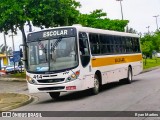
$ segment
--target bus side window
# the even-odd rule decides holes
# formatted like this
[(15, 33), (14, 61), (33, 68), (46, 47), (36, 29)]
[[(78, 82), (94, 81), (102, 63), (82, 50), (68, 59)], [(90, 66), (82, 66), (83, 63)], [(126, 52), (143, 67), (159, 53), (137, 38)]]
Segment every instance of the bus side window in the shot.
[(87, 66), (90, 60), (89, 48), (87, 34), (82, 32), (80, 32), (79, 35), (79, 43), (80, 55), (83, 68), (84, 66), (85, 68), (86, 64)]
[(80, 31), (79, 36), (79, 45), (80, 51), (82, 55), (89, 55), (89, 50), (88, 41), (87, 34), (85, 33), (81, 33)]
[(84, 55), (85, 53), (85, 46), (83, 42), (83, 39), (80, 38), (79, 41), (79, 46), (81, 54)]
[(93, 55), (100, 54), (100, 43), (98, 34), (91, 33), (90, 32), (89, 37), (91, 48), (91, 52)]

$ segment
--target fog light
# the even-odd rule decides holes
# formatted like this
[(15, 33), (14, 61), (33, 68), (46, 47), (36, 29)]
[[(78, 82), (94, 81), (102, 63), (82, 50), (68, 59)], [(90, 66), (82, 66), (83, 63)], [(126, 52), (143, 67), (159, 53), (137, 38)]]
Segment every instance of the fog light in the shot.
[(72, 79), (69, 77), (66, 79), (69, 81)]

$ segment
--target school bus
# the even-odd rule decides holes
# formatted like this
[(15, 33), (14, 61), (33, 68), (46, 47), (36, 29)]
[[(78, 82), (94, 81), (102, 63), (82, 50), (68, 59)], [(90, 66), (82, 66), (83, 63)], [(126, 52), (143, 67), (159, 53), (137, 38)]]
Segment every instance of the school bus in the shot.
[(60, 27), (29, 33), (27, 37), (27, 59), (26, 73), (27, 77), (26, 77), (29, 90), (30, 93), (45, 92), (49, 93), (52, 98), (58, 98), (61, 92), (76, 91), (91, 89), (93, 94), (98, 94), (100, 89), (102, 85), (112, 82), (124, 79), (126, 83), (132, 83), (132, 76), (139, 74), (143, 69), (142, 58), (142, 54), (140, 48), (139, 36), (135, 34), (113, 31), (92, 28), (79, 26), (70, 26)]

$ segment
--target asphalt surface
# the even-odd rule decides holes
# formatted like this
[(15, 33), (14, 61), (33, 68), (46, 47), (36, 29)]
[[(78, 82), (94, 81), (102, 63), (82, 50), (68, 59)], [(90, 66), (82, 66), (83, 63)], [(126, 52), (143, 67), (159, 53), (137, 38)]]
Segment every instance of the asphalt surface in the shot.
[(20, 107), (29, 103), (32, 101), (32, 97), (31, 97), (28, 95), (16, 93), (0, 93), (0, 111), (6, 111)]
[[(15, 80), (11, 82), (3, 80), (0, 80), (1, 88), (0, 86), (0, 91), (2, 95), (4, 95), (5, 97), (0, 97), (0, 98), (4, 100), (0, 100), (0, 101), (8, 101), (3, 98), (5, 98), (8, 93), (8, 97), (9, 99), (11, 94), (13, 100), (12, 104), (16, 103), (13, 99), (15, 99), (24, 95), (22, 98), (26, 98), (24, 101), (27, 99), (28, 100), (33, 102), (32, 103), (26, 106), (21, 106), (23, 107), (18, 106), (12, 109), (15, 111), (136, 111), (160, 111), (160, 77), (159, 72), (160, 74), (160, 69), (155, 68), (157, 69), (154, 70), (149, 72), (143, 73), (139, 75), (134, 77), (134, 80), (132, 84), (126, 85), (120, 82), (116, 83), (112, 83), (104, 86), (102, 90), (99, 94), (94, 96), (90, 95), (89, 91), (80, 92), (61, 95), (60, 99), (57, 101), (52, 100), (48, 94), (47, 93), (41, 94), (40, 93), (27, 95), (28, 93), (26, 82), (19, 82)], [(130, 118), (126, 117), (122, 118), (104, 118), (100, 118), (105, 120), (108, 119), (115, 119), (132, 120), (136, 119), (143, 120), (160, 120), (160, 116), (159, 118), (144, 117), (136, 118)], [(80, 118), (75, 118), (78, 120), (82, 120), (86, 118), (82, 117)], [(70, 119), (69, 117), (65, 118), (61, 117), (57, 119)], [(96, 119), (98, 118), (90, 118), (89, 116), (88, 120)], [(23, 105), (27, 104), (25, 101)], [(14, 92), (9, 95), (10, 92)], [(33, 99), (30, 98), (34, 97), (34, 102)], [(5, 91), (6, 95), (6, 96), (4, 94)], [(48, 118), (46, 119), (50, 119), (52, 118)], [(66, 116), (65, 114), (64, 117)]]
[[(42, 116), (47, 114), (48, 110), (52, 112), (50, 114), (48, 113), (49, 118), (45, 118), (45, 120), (48, 119), (52, 119), (49, 116), (54, 116), (55, 114), (59, 114), (62, 116), (54, 119), (67, 120), (75, 120), (75, 118), (71, 117), (67, 117), (67, 116), (74, 115), (78, 114), (74, 112), (75, 111), (160, 111), (160, 104), (159, 106), (160, 100), (160, 69), (157, 69), (152, 71), (140, 74), (140, 75), (134, 77), (132, 84), (126, 84), (119, 82), (108, 84), (104, 86), (103, 87), (102, 91), (97, 95), (91, 95), (89, 91), (86, 91), (73, 93), (61, 95), (60, 99), (56, 101), (51, 99), (51, 97), (46, 93), (31, 94), (34, 95), (35, 99), (31, 104), (15, 109), (17, 111), (33, 111), (38, 112), (38, 111), (42, 112)], [(90, 112), (91, 116), (87, 118), (87, 120), (92, 120), (97, 119), (108, 120), (132, 120), (136, 119), (141, 120), (160, 120), (160, 117), (153, 117), (155, 118), (147, 117), (126, 117), (115, 117), (117, 118), (110, 117), (112, 118), (104, 117), (92, 117), (95, 115), (94, 112)], [(76, 119), (81, 120), (83, 120), (87, 117), (80, 117), (79, 119), (79, 113)], [(56, 113), (51, 111), (61, 111), (62, 112)], [(71, 111), (68, 113), (63, 113), (63, 111)]]
[(0, 78), (0, 111), (6, 111), (14, 109), (25, 105), (30, 103), (31, 101), (32, 103), (33, 98), (29, 95), (28, 94), (26, 82), (24, 79), (14, 78), (10, 78), (2, 76)]

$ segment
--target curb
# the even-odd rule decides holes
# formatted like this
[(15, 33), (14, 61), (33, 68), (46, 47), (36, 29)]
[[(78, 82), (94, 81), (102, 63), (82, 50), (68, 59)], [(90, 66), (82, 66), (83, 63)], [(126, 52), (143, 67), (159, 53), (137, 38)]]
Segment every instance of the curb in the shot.
[(149, 68), (142, 71), (141, 73), (149, 72), (150, 71), (155, 70), (160, 68), (160, 66), (156, 66), (156, 67)]
[[(33, 97), (31, 97), (30, 95), (27, 95), (27, 94), (19, 94), (19, 93), (9, 93), (9, 94), (18, 94), (18, 95), (24, 95), (28, 97), (28, 99), (21, 103), (17, 103), (17, 104), (10, 105), (6, 107), (0, 108), (0, 112), (2, 112), (2, 111), (8, 111), (12, 109), (14, 109), (26, 105), (30, 103), (34, 100)], [(7, 93), (8, 94), (8, 93)]]
[(0, 81), (5, 81), (9, 82), (7, 81), (20, 82), (26, 82), (26, 79), (22, 78), (14, 78), (4, 77), (0, 77)]

